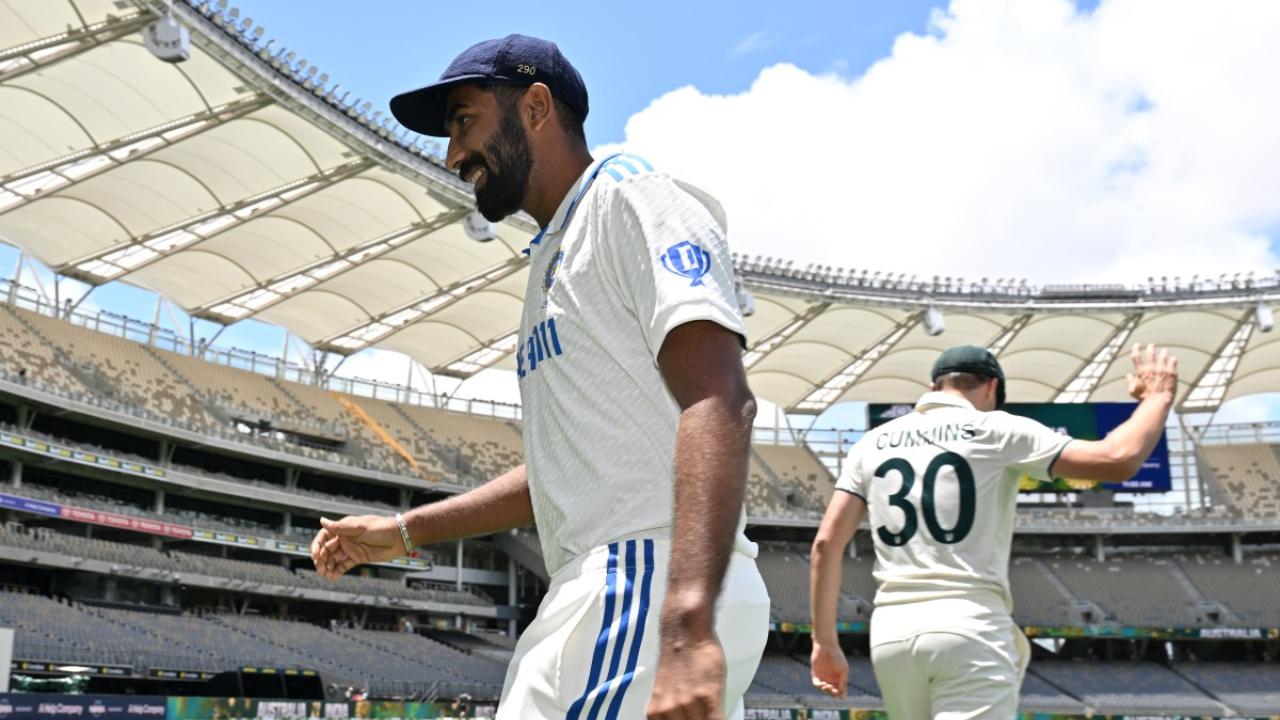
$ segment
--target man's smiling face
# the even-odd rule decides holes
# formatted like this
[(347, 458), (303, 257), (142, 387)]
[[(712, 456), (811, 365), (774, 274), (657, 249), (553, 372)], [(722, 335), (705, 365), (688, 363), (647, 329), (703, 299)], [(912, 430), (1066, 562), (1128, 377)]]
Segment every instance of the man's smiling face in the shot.
[(521, 210), (527, 194), (533, 163), (528, 134), (521, 120), (520, 111), (524, 88), (512, 86), (487, 86), (467, 83), (450, 90), (447, 98), (445, 122), (450, 135), (447, 157), (448, 167), (458, 172), (460, 177), (473, 185), (478, 209), (487, 220), (496, 222)]

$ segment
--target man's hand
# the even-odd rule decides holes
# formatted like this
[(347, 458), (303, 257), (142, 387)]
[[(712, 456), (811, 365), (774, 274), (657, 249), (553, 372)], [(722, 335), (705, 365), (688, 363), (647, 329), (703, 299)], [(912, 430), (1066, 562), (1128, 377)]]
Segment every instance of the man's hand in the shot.
[(1129, 393), (1134, 399), (1141, 401), (1151, 395), (1166, 393), (1171, 397), (1175, 395), (1177, 390), (1177, 373), (1178, 365), (1177, 358), (1171, 356), (1166, 348), (1162, 348), (1157, 351), (1154, 345), (1148, 344), (1144, 350), (1140, 344), (1135, 344), (1132, 351), (1132, 359), (1135, 370), (1127, 376)]
[(846, 696), (849, 667), (847, 660), (839, 646), (832, 647), (814, 642), (811, 654), (811, 677), (814, 687), (829, 695), (841, 698)]
[(646, 720), (725, 720), (724, 701), (726, 666), (723, 650), (713, 632), (693, 641), (685, 633), (669, 639), (664, 637), (657, 666), (654, 689), (646, 710)]
[(393, 517), (366, 515), (347, 517), (337, 521), (321, 518), (322, 527), (310, 545), (311, 556), (319, 575), (327, 580), (335, 580), (357, 565), (390, 560), (405, 554), (404, 544), (398, 527)]

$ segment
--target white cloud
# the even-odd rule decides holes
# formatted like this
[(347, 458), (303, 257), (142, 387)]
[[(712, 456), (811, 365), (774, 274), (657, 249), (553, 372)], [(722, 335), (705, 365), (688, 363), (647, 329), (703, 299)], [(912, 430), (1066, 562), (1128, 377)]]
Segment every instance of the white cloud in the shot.
[(687, 86), (658, 98), (627, 122), (626, 147), (719, 196), (729, 213), (731, 241), (736, 250), (826, 264), (929, 275), (1020, 276), (1036, 282), (1145, 280), (1148, 275), (1201, 275), (1253, 269), (1269, 274), (1278, 264), (1267, 234), (1280, 227), (1280, 63), (1280, 3), (1264, 0), (1211, 4), (1186, 0), (1105, 0), (1092, 14), (1080, 14), (1068, 0), (954, 0), (946, 12), (935, 12), (929, 34), (903, 34), (890, 55), (853, 80), (781, 64), (763, 70), (750, 88), (737, 95), (709, 95)]
[(1213, 418), (1215, 424), (1227, 424), (1268, 422), (1280, 419), (1280, 393), (1269, 393), (1242, 397), (1224, 403), (1215, 414)]
[(777, 43), (777, 39), (773, 34), (766, 31), (757, 31), (748, 35), (738, 42), (730, 52), (730, 57), (740, 57), (769, 47)]

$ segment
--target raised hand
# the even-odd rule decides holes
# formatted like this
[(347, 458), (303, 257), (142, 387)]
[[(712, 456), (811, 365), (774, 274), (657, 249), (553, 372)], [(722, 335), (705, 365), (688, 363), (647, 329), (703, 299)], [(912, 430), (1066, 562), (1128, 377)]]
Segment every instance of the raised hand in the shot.
[(404, 542), (394, 518), (372, 515), (349, 516), (337, 521), (321, 518), (321, 527), (310, 546), (311, 557), (320, 576), (329, 580), (335, 580), (357, 565), (390, 560), (405, 554)]
[(1177, 392), (1177, 379), (1178, 361), (1176, 357), (1170, 355), (1167, 348), (1157, 348), (1151, 343), (1144, 348), (1141, 344), (1135, 344), (1132, 351), (1132, 359), (1135, 370), (1127, 376), (1129, 394), (1135, 399), (1140, 401), (1151, 395), (1165, 393), (1172, 397)]

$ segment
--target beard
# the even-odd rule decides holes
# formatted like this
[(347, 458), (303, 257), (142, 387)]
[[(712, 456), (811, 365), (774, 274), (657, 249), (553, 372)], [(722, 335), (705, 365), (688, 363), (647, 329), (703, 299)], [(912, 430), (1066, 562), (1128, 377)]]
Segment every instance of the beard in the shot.
[(485, 174), (481, 187), (475, 189), (477, 208), (483, 217), (491, 222), (497, 222), (521, 210), (526, 197), (533, 163), (527, 134), (516, 111), (504, 112), (497, 132), (485, 143), (484, 150), (487, 159), (478, 154), (469, 159), (461, 168), (464, 178), (472, 167), (478, 165), (484, 168)]

